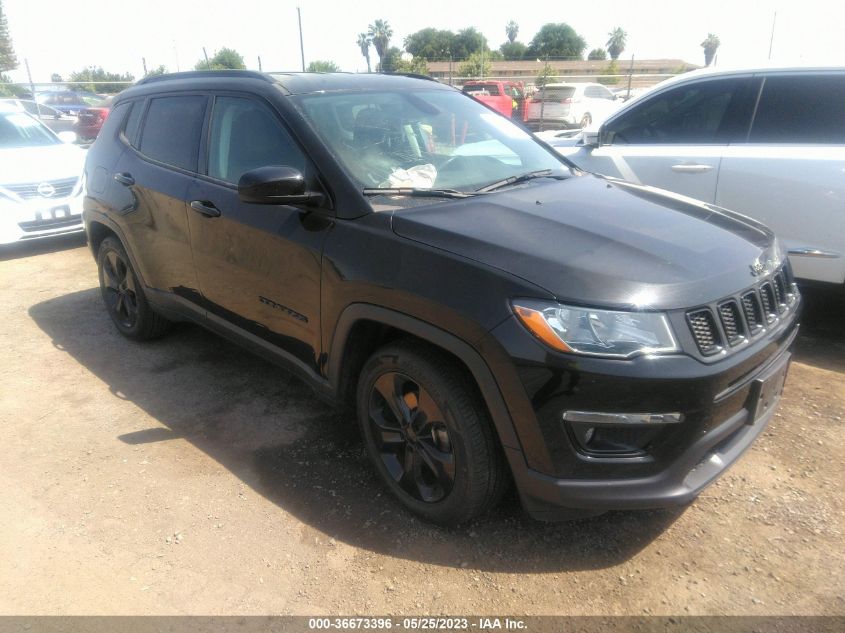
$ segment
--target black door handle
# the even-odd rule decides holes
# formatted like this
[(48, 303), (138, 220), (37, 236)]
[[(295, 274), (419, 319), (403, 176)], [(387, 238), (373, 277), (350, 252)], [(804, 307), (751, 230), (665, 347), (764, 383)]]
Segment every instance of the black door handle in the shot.
[(195, 200), (190, 202), (191, 208), (206, 217), (218, 217), (222, 214), (220, 211), (212, 202)]
[(115, 181), (126, 186), (131, 186), (135, 184), (134, 178), (128, 173), (115, 173), (113, 177)]

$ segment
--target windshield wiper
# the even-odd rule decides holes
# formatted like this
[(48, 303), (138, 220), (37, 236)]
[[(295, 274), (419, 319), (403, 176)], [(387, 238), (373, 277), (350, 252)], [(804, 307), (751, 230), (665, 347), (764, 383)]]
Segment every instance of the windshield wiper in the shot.
[(364, 188), (362, 192), (365, 196), (386, 195), (394, 195), (414, 197), (433, 197), (459, 199), (471, 197), (477, 194), (474, 192), (464, 192), (451, 189), (433, 189), (405, 187), (399, 188)]
[(497, 181), (478, 189), (476, 193), (483, 193), (495, 190), (502, 187), (520, 183), (539, 178), (549, 177), (559, 179), (566, 178), (562, 175), (553, 175), (553, 169), (545, 169), (526, 173)]

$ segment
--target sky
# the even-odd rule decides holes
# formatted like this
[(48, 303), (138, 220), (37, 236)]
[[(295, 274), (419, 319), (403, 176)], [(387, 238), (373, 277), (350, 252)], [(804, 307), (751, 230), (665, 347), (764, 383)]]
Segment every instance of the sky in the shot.
[[(510, 19), (520, 24), (518, 40), (528, 43), (544, 22), (567, 22), (586, 40), (589, 49), (605, 46), (609, 31), (618, 26), (628, 32), (627, 45), (621, 59), (672, 58), (703, 65), (702, 40), (711, 32), (720, 37), (717, 66), (742, 66), (766, 64), (775, 21), (771, 63), (845, 65), (840, 25), (845, 24), (845, 4), (819, 0), (785, 1), (780, 0), (684, 2), (676, 0), (593, 0), (581, 4), (533, 0), (520, 3), (495, 1), (429, 0), (422, 2), (370, 0), (144, 0), (128, 3), (93, 0), (1, 0), (21, 68), (7, 73), (14, 81), (27, 81), (24, 60), (28, 60), (34, 82), (48, 81), (54, 72), (67, 79), (70, 72), (95, 64), (111, 72), (143, 75), (142, 57), (150, 69), (163, 64), (170, 71), (193, 69), (206, 47), (210, 57), (219, 47), (232, 47), (242, 54), (248, 68), (257, 69), (260, 55), (264, 71), (301, 69), (297, 7), (301, 9), (306, 64), (314, 60), (331, 60), (347, 71), (366, 71), (366, 63), (355, 41), (375, 19), (387, 19), (394, 32), (391, 44), (401, 47), (404, 37), (427, 26), (456, 31), (473, 25), (495, 49), (506, 40), (505, 26)], [(373, 65), (378, 58), (372, 49)]]

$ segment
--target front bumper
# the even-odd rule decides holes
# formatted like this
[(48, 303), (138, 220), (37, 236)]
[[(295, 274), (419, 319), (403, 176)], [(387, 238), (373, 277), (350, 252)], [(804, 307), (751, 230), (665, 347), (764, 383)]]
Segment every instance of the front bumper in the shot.
[[(788, 320), (764, 340), (738, 354), (708, 365), (690, 357), (659, 357), (628, 362), (563, 357), (520, 335), (518, 322), (508, 321), (493, 332), (514, 362), (519, 379), (503, 388), (521, 446), (505, 448), (523, 504), (534, 519), (557, 520), (607, 511), (678, 506), (688, 504), (746, 451), (773, 417), (798, 330), (799, 305), (795, 306)], [(569, 410), (582, 411), (684, 413), (683, 422), (663, 425), (644, 442), (639, 453), (593, 454), (581, 444), (562, 413)], [(760, 406), (761, 393), (765, 393), (768, 406)]]
[(70, 197), (53, 199), (38, 198), (21, 202), (0, 202), (0, 245), (79, 232), (83, 231), (82, 214), (82, 194)]

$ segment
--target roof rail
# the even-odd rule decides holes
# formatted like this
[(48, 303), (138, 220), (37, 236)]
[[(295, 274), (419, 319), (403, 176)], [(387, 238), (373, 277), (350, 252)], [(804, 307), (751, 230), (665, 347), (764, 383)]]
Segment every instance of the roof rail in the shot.
[(439, 83), (438, 80), (428, 75), (418, 73), (408, 72), (387, 72), (382, 74), (388, 75), (403, 76), (410, 78), (426, 80), (437, 82)]
[(161, 81), (191, 79), (213, 77), (234, 77), (260, 79), (268, 82), (273, 81), (263, 73), (255, 71), (222, 69), (220, 70), (205, 70), (189, 71), (149, 76), (141, 79), (134, 85), (143, 85)]

